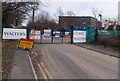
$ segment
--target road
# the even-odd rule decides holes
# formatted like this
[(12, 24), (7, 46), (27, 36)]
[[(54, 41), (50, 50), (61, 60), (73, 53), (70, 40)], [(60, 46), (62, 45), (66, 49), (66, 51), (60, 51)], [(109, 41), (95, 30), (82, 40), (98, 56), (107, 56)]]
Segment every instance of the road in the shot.
[(39, 44), (34, 46), (34, 50), (35, 50), (37, 54), (42, 55), (42, 63), (44, 64), (48, 71), (50, 76), (51, 76), (50, 79), (118, 79), (118, 59), (114, 57), (106, 55), (90, 50), (84, 48), (69, 44)]

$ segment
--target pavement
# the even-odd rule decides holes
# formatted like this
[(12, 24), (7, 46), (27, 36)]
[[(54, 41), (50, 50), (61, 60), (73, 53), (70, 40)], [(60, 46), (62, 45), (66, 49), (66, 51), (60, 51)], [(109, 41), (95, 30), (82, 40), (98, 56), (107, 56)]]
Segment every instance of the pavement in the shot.
[(0, 41), (0, 80), (2, 80), (2, 43)]
[(34, 79), (34, 77), (31, 66), (28, 55), (26, 51), (26, 50), (21, 49), (17, 49), (15, 53), (15, 60), (13, 68), (11, 74), (11, 79)]
[(76, 45), (84, 48), (98, 52), (100, 52), (100, 53), (112, 56), (116, 57), (120, 57), (119, 53), (117, 52), (119, 51), (116, 51), (111, 48), (106, 47), (97, 45), (89, 44), (84, 44), (86, 43), (82, 44), (74, 44)]
[[(118, 58), (106, 55), (99, 52), (94, 51), (84, 48), (69, 44), (37, 44), (39, 45), (35, 45), (34, 48), (35, 51), (37, 56), (41, 56), (42, 55), (41, 63), (41, 67), (43, 64), (43, 69), (42, 71), (43, 75), (48, 74), (48, 79), (118, 79)], [(43, 72), (45, 68), (46, 72), (46, 73)], [(37, 72), (40, 71), (39, 69)], [(42, 76), (41, 78), (43, 78)]]

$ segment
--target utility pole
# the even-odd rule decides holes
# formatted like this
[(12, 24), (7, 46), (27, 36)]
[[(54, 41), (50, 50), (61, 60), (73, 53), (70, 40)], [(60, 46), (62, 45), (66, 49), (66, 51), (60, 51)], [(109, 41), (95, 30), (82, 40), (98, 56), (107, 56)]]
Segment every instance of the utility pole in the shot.
[(34, 19), (35, 13), (35, 9), (33, 7), (33, 12), (32, 21), (34, 24)]
[(100, 23), (102, 20), (102, 16), (103, 15), (99, 14), (100, 19)]
[[(16, 13), (15, 24), (16, 28), (18, 25), (18, 15), (17, 17), (18, 13), (18, 9), (16, 9)], [(17, 1), (16, 3), (16, 8), (17, 6)]]

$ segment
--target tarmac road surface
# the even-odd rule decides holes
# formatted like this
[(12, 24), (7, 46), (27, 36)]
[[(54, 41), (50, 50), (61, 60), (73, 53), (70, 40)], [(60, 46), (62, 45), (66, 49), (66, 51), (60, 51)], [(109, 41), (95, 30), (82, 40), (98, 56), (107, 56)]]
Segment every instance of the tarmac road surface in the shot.
[(118, 79), (118, 58), (106, 55), (90, 50), (84, 48), (69, 44), (39, 44), (34, 46), (34, 49), (38, 55), (43, 55), (42, 58), (42, 63), (44, 64), (48, 71), (50, 76), (51, 76), (50, 79)]

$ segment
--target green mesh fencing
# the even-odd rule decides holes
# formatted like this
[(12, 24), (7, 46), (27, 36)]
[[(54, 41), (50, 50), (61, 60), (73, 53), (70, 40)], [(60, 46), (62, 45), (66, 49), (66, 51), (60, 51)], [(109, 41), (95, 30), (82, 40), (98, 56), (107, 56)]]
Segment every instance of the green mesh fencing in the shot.
[[(98, 30), (98, 38), (103, 37), (109, 37), (116, 36), (120, 35), (120, 31), (116, 30)], [(86, 42), (90, 42), (94, 40), (95, 38), (96, 31), (91, 29), (87, 30), (86, 31)]]
[(114, 30), (98, 30), (98, 37), (108, 37), (120, 35), (120, 31)]
[(89, 29), (90, 30), (86, 30), (86, 42), (89, 42), (94, 40), (95, 38), (95, 30)]

